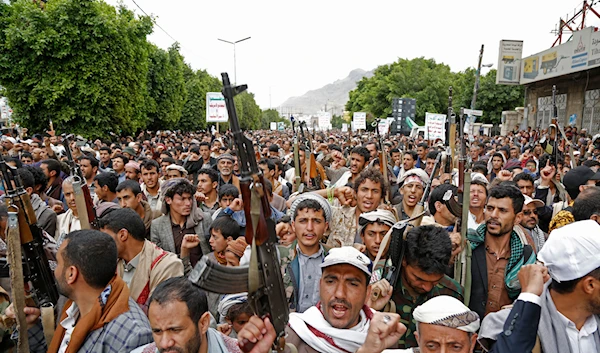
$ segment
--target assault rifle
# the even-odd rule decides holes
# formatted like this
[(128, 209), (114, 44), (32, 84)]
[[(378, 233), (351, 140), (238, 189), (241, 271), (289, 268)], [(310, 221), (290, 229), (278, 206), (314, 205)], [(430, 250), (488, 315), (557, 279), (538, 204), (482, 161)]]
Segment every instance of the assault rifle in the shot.
[[(243, 135), (236, 113), (234, 101), (234, 96), (247, 89), (247, 85), (237, 86), (231, 86), (227, 73), (222, 73), (223, 85), (223, 93), (229, 115), (230, 125), (237, 150), (240, 169), (240, 185), (246, 219), (246, 232), (245, 236), (247, 243), (251, 244), (252, 252), (249, 266), (233, 268), (221, 266), (203, 257), (189, 275), (189, 280), (204, 290), (225, 294), (248, 291), (248, 299), (255, 313), (261, 317), (269, 317), (278, 336), (273, 349), (279, 352), (283, 351), (285, 344), (284, 336), (289, 314), (289, 309), (284, 289), (276, 247), (277, 241), (274, 222), (271, 218), (271, 212), (263, 176), (253, 153), (252, 141)], [(251, 350), (250, 344), (246, 344), (244, 350)]]
[[(300, 121), (300, 129), (302, 137), (304, 140), (305, 146), (308, 151), (308, 153), (305, 152), (305, 157), (306, 171), (308, 179), (306, 185), (309, 190), (320, 190), (321, 181), (317, 169), (316, 160), (314, 154), (314, 150), (310, 133), (306, 125), (306, 121)], [(306, 129), (306, 137), (304, 131)]]
[(295, 120), (292, 116), (290, 119), (291, 121), (293, 133), (293, 145), (294, 163), (295, 179), (294, 186), (295, 190), (299, 193), (303, 193), (304, 191), (305, 185), (302, 181), (301, 174), (301, 168), (299, 160), (299, 148), (298, 139), (295, 128)]
[(74, 179), (72, 184), (75, 197), (75, 201), (79, 220), (81, 225), (81, 229), (91, 229), (95, 222), (96, 215), (89, 188), (78, 164), (73, 158), (69, 144), (73, 135), (69, 135), (64, 137), (62, 142), (67, 156), (67, 163), (70, 169), (70, 174)]
[(376, 118), (372, 124), (376, 131), (377, 135), (377, 141), (379, 149), (379, 160), (380, 170), (383, 176), (384, 181), (388, 184), (387, 190), (387, 194), (383, 195), (385, 204), (390, 204), (391, 198), (391, 192), (390, 181), (388, 178), (388, 166), (387, 153), (384, 151), (378, 126), (381, 119)]
[(461, 244), (463, 244), (464, 248), (460, 255), (459, 261), (455, 261), (454, 268), (454, 279), (463, 286), (465, 295), (464, 302), (467, 306), (470, 302), (471, 284), (471, 270), (472, 250), (470, 246), (466, 241), (467, 237), (468, 223), (470, 200), (470, 194), (471, 174), (465, 168), (465, 163), (467, 159), (466, 145), (464, 139), (464, 121), (466, 117), (463, 107), (461, 108), (460, 117), (460, 133), (461, 153), (459, 157), (459, 183), (458, 188), (459, 202), (462, 202), (462, 206), (461, 227), (460, 231), (461, 235)]
[(42, 231), (37, 224), (37, 219), (29, 195), (24, 188), (20, 177), (17, 173), (16, 169), (8, 165), (2, 156), (0, 156), (0, 170), (6, 194), (6, 201), (10, 212), (18, 213), (18, 226), (23, 256), (23, 276), (26, 282), (30, 282), (32, 286), (31, 292), (35, 305), (43, 308), (52, 307), (57, 303), (59, 295), (54, 277), (53, 272), (50, 268), (46, 254), (43, 245), (44, 241)]

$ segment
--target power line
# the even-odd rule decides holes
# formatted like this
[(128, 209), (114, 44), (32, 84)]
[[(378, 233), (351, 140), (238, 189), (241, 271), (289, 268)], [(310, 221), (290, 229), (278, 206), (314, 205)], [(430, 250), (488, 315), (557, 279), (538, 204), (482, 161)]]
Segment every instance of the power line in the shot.
[(133, 0), (131, 1), (137, 6), (139, 10), (141, 10), (144, 15), (150, 18), (155, 25), (160, 29), (169, 37), (174, 41), (179, 43), (175, 38), (171, 36), (168, 32), (161, 27), (153, 17), (148, 15), (136, 2), (137, 1)]

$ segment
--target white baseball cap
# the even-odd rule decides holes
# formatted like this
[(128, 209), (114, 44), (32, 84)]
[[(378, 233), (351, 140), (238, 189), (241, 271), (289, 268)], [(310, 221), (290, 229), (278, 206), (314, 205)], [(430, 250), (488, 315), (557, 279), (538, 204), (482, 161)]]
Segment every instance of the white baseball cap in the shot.
[(341, 264), (349, 264), (356, 267), (361, 270), (369, 276), (371, 276), (372, 263), (370, 259), (355, 248), (351, 246), (345, 246), (338, 248), (332, 248), (328, 253), (323, 262), (320, 266), (322, 269), (331, 266)]
[(533, 199), (530, 197), (526, 195), (524, 195), (525, 201), (524, 200), (524, 205), (529, 205), (527, 204), (534, 203), (536, 207), (537, 208), (546, 206), (545, 205), (545, 203), (541, 200), (537, 199)]
[(600, 225), (596, 222), (592, 220), (585, 220), (572, 223), (559, 228), (552, 231), (548, 239), (538, 254), (538, 260), (544, 263), (552, 279), (558, 282), (569, 281), (581, 278), (600, 267), (600, 230)]

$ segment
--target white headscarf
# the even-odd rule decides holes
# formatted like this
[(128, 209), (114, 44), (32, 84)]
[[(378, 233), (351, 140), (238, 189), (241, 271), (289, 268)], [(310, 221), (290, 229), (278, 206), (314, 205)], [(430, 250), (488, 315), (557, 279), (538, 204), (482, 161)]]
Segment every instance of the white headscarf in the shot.
[(442, 295), (430, 299), (423, 304), (419, 306), (414, 310), (413, 315), (414, 319), (419, 323), (424, 323), (453, 328), (470, 333), (475, 333), (479, 329), (480, 321), (478, 314), (472, 311), (456, 298)]

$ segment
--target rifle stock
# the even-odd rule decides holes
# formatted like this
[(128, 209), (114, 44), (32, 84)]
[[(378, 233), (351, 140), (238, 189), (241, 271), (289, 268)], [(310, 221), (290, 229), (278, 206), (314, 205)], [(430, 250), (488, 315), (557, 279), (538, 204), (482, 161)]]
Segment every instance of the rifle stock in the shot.
[(94, 225), (96, 216), (92, 198), (89, 188), (79, 166), (75, 161), (72, 155), (69, 144), (72, 134), (64, 138), (62, 142), (65, 149), (66, 154), (71, 173), (70, 174), (75, 178), (72, 184), (75, 197), (75, 201), (79, 220), (81, 225), (81, 229), (91, 229)]

